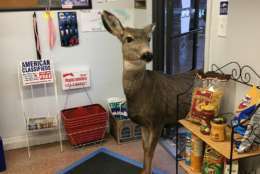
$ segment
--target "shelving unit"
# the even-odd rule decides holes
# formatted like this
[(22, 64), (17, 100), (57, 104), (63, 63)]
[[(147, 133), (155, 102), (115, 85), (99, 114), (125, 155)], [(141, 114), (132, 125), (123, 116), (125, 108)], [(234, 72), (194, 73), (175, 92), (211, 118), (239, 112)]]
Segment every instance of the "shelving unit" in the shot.
[[(187, 120), (180, 120), (179, 123), (194, 134), (195, 135), (205, 142), (207, 144), (210, 146), (227, 159), (230, 159), (230, 154), (231, 146), (230, 148), (231, 139), (230, 134), (231, 136), (231, 129), (229, 128), (225, 131), (227, 131), (227, 135), (229, 135), (224, 142), (216, 142), (211, 140), (209, 135), (205, 135), (200, 132), (200, 127), (197, 125)], [(260, 148), (259, 148), (256, 150), (251, 152), (239, 154), (233, 149), (233, 158), (231, 159), (235, 160), (250, 157), (258, 155), (260, 155)]]
[[(23, 62), (18, 62), (18, 74), (19, 86), (21, 101), (23, 115), (24, 119), (26, 136), (27, 147), (28, 157), (31, 158), (31, 145), (30, 138), (34, 136), (41, 136), (42, 133), (48, 132), (52, 132), (56, 131), (57, 135), (57, 140), (59, 143), (61, 153), (63, 150), (60, 114), (58, 104), (58, 96), (56, 80), (55, 73), (52, 61), (47, 59), (45, 60), (25, 60), (24, 66), (28, 66), (32, 63), (29, 62), (35, 62), (41, 64), (45, 61), (50, 62), (45, 68), (50, 65), (50, 69), (45, 71), (27, 72), (26, 70), (24, 73), (22, 69), (27, 67), (22, 67)], [(35, 128), (31, 130), (29, 129), (30, 119), (36, 119), (33, 121), (39, 120), (43, 120), (47, 118), (52, 118), (48, 119), (56, 122), (52, 122), (54, 126), (49, 126), (43, 125), (47, 123), (39, 122), (35, 123)], [(44, 109), (44, 114), (37, 112), (39, 108), (44, 106), (44, 104), (36, 105), (36, 102), (39, 98), (46, 99), (44, 103), (48, 105), (45, 111)], [(54, 98), (52, 102), (53, 102), (52, 108), (55, 111), (51, 111), (49, 104), (51, 102), (48, 97)], [(35, 92), (37, 91), (41, 91), (40, 95)], [(51, 93), (47, 88), (52, 88)], [(26, 101), (30, 101), (29, 104), (26, 104)], [(39, 76), (43, 77), (41, 80)]]
[[(229, 160), (236, 160), (244, 158), (251, 157), (255, 156), (260, 155), (260, 148), (256, 149), (256, 150), (246, 153), (238, 154), (233, 148), (233, 155), (232, 159), (231, 159), (230, 152), (231, 146), (230, 148), (231, 140), (231, 129), (229, 128), (227, 128), (227, 135), (229, 135), (224, 142), (216, 142), (211, 140), (209, 135), (205, 135), (200, 132), (200, 128), (199, 125), (197, 125), (187, 120), (183, 120), (185, 119), (179, 121), (179, 123), (184, 127), (190, 131), (208, 145), (210, 146), (227, 159)], [(191, 174), (196, 174), (190, 168), (190, 167), (185, 164), (184, 161), (180, 161), (179, 164), (185, 171), (186, 173)]]
[[(226, 131), (227, 136), (225, 142), (217, 142), (210, 140), (210, 136), (202, 134), (199, 126), (189, 121), (185, 120), (178, 120), (182, 116), (180, 111), (182, 106), (181, 99), (184, 95), (191, 94), (193, 87), (184, 92), (177, 95), (177, 122), (184, 127), (190, 131), (195, 135), (222, 155), (228, 160), (229, 168), (228, 172), (231, 174), (232, 172), (232, 161), (244, 158), (252, 157), (260, 155), (260, 146), (256, 149), (252, 150), (248, 152), (239, 154), (234, 149), (234, 129), (238, 124), (234, 122), (231, 122), (230, 128), (227, 128)], [(260, 76), (253, 68), (248, 65), (244, 65), (242, 66), (237, 62), (232, 61), (220, 67), (215, 64), (211, 65), (211, 71), (223, 74), (230, 74), (233, 81), (243, 85), (251, 87), (255, 84), (258, 85), (257, 88), (260, 89), (259, 83), (260, 81)], [(179, 166), (184, 169), (186, 173), (191, 174), (195, 173), (182, 161), (177, 160), (176, 165), (176, 174), (178, 174), (178, 170)], [(176, 140), (176, 147), (178, 153), (178, 134)], [(260, 127), (260, 123), (258, 123), (257, 127)], [(227, 70), (225, 71), (230, 73), (224, 73), (224, 70)], [(177, 129), (180, 127), (177, 123)], [(259, 141), (255, 142), (255, 143), (259, 144)], [(177, 158), (180, 154), (176, 154)]]

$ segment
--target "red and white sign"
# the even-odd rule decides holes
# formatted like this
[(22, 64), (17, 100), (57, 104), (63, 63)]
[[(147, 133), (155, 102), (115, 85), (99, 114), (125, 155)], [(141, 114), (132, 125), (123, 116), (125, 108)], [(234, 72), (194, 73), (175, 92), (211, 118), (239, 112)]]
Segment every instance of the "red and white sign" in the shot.
[(62, 71), (61, 75), (62, 81), (62, 89), (65, 90), (74, 89), (78, 89), (90, 87), (90, 73), (88, 68), (87, 68), (83, 70), (72, 70)]
[(30, 60), (22, 61), (20, 64), (20, 71), (22, 78), (23, 86), (34, 85), (49, 83), (53, 83), (54, 81), (52, 64), (51, 60), (47, 59), (43, 60)]

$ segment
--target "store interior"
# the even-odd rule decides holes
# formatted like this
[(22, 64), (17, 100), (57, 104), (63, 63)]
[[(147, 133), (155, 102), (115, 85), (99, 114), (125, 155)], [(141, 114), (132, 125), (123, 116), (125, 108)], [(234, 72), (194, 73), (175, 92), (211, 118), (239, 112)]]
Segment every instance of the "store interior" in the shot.
[(169, 0), (165, 1), (147, 0), (10, 0), (0, 3), (0, 55), (1, 59), (0, 68), (1, 79), (0, 94), (0, 174), (158, 174), (260, 174), (259, 160), (260, 156), (260, 75), (259, 58), (260, 24), (258, 20), (260, 1), (256, 0), (247, 1), (241, 0)]

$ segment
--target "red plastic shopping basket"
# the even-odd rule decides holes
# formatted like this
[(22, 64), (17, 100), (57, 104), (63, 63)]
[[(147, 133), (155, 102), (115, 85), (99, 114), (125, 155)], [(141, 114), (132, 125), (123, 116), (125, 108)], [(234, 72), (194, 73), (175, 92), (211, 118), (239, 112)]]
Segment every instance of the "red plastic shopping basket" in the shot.
[(78, 107), (67, 109), (62, 110), (61, 113), (62, 118), (64, 125), (65, 130), (68, 136), (69, 141), (72, 145), (76, 145), (88, 143), (100, 140), (104, 138), (105, 133), (108, 120), (108, 115), (106, 111), (101, 105), (97, 104), (92, 104), (94, 105), (90, 105)]

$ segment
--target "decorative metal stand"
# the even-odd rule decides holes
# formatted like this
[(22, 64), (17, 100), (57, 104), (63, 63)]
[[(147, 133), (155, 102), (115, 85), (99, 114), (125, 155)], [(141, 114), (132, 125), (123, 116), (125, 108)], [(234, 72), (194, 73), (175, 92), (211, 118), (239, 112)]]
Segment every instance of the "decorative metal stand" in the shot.
[[(251, 66), (247, 65), (240, 65), (238, 62), (232, 61), (220, 67), (215, 64), (212, 64), (211, 69), (211, 71), (223, 74), (230, 74), (233, 81), (241, 84), (247, 86), (251, 86), (252, 88), (253, 84), (259, 85), (256, 87), (260, 90), (260, 76)], [(178, 123), (178, 122), (183, 115), (180, 111), (180, 110), (183, 106), (181, 102), (181, 98), (187, 95), (192, 95), (192, 91), (193, 87), (192, 87), (183, 93), (177, 95), (177, 117), (176, 122)], [(231, 127), (231, 135), (230, 152), (229, 165), (230, 163), (229, 174), (233, 173), (232, 172), (232, 163), (233, 159), (234, 143), (234, 130), (238, 123), (232, 122)], [(178, 125), (177, 123), (176, 140), (176, 174), (178, 174), (178, 169), (179, 165), (178, 156), (179, 156), (178, 151), (178, 131), (179, 123)], [(257, 141), (253, 143), (260, 144), (260, 142)]]

